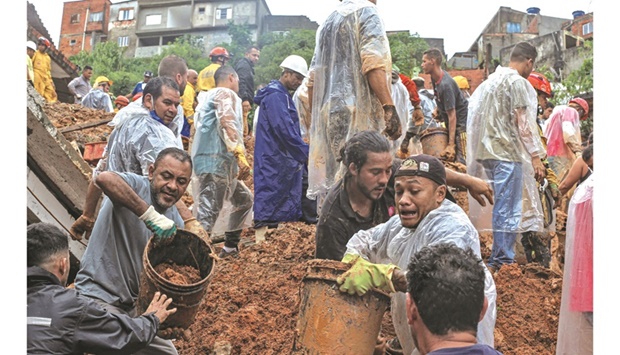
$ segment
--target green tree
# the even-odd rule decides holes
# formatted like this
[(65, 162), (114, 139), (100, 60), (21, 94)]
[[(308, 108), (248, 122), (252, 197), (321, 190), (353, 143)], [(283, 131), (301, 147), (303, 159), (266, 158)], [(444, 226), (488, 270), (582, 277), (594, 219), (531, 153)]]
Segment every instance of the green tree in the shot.
[(172, 54), (179, 56), (185, 59), (189, 68), (197, 71), (198, 72), (210, 64), (209, 58), (204, 46), (204, 38), (201, 36), (194, 36), (186, 34), (184, 36), (177, 38), (174, 42), (170, 43), (162, 50), (161, 54), (150, 58), (151, 63), (148, 67), (154, 67), (156, 73), (160, 61), (165, 57)]
[(388, 36), (393, 65), (396, 64), (402, 73), (410, 77), (416, 76), (420, 71), (420, 65), (422, 61), (423, 52), (429, 48), (429, 46), (417, 33), (413, 34), (405, 33), (397, 33)]
[[(593, 40), (585, 42), (583, 47), (579, 48), (579, 56), (584, 59), (582, 64), (579, 69), (573, 71), (558, 85), (553, 86), (554, 96), (551, 101), (556, 105), (566, 105), (573, 97), (591, 93), (593, 88)], [(582, 137), (588, 137), (593, 128), (593, 118), (591, 114), (587, 119), (581, 122), (581, 129)]]
[(268, 84), (271, 80), (279, 78), (282, 70), (279, 66), (282, 61), (288, 56), (294, 54), (301, 56), (310, 64), (314, 52), (316, 31), (312, 30), (293, 30), (284, 34), (276, 33), (272, 33), (262, 36), (259, 40), (259, 45), (261, 48), (261, 56), (255, 68), (255, 85)]

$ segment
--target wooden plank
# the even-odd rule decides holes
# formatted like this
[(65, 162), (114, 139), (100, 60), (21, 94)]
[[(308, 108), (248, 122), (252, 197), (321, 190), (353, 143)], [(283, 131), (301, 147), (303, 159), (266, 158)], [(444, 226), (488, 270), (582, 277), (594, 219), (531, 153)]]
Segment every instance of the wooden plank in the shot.
[(112, 118), (107, 118), (109, 119), (104, 119), (96, 121), (88, 122), (70, 126), (64, 128), (59, 130), (62, 134), (67, 133), (83, 129), (88, 128), (99, 126), (105, 124), (106, 124), (112, 121)]

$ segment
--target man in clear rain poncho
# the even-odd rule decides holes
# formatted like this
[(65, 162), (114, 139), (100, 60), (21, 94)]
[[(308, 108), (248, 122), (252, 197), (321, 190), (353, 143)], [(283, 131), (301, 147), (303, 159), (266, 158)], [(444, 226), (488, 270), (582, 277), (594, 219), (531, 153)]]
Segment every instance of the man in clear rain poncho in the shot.
[(345, 171), (344, 167), (336, 160), (343, 145), (354, 134), (363, 130), (383, 131), (390, 139), (395, 140), (401, 137), (401, 124), (390, 93), (391, 57), (388, 40), (374, 0), (343, 0), (318, 29), (314, 54), (310, 67), (307, 85), (312, 117), (310, 131), (309, 180), (308, 197), (322, 199), (333, 184), (341, 178)]
[[(387, 222), (366, 230), (359, 231), (349, 240), (343, 262), (351, 263), (352, 267), (337, 280), (343, 293), (362, 295), (371, 288), (377, 288), (391, 293), (391, 312), (395, 330), (404, 354), (412, 354), (415, 348), (406, 317), (406, 290), (407, 284), (404, 273), (413, 255), (425, 246), (448, 242), (464, 249), (471, 248), (479, 258), (481, 254), (478, 233), (463, 210), (456, 204), (446, 199), (447, 188), (445, 167), (437, 158), (422, 154), (405, 158), (395, 176), (395, 198), (398, 214), (390, 218)], [(477, 341), (493, 347), (496, 315), (496, 288), (491, 274), (485, 266), (485, 292), (489, 305), (487, 312), (478, 326)]]
[[(546, 172), (541, 160), (546, 154), (537, 128), (537, 94), (527, 79), (533, 68), (537, 55), (536, 49), (526, 42), (520, 42), (513, 49), (508, 67), (498, 66), (493, 74), (477, 88), (470, 98), (467, 127), (467, 168), (469, 174), (491, 182), (495, 201), (492, 212), (493, 247), (488, 266), (493, 270), (499, 269), (502, 265), (514, 263), (516, 242), (518, 233), (543, 231), (543, 214), (542, 205), (536, 183), (544, 178)], [(483, 219), (489, 215), (489, 211), (477, 211), (473, 205), (469, 215), (479, 230), (488, 230), (488, 225), (483, 226)]]
[[(224, 223), (225, 241), (220, 257), (237, 256), (242, 229), (251, 225), (253, 198), (251, 191), (241, 182), (252, 173), (245, 156), (246, 152), (243, 139), (242, 99), (237, 95), (239, 88), (239, 79), (232, 66), (222, 66), (214, 72), (216, 87), (209, 90), (195, 111), (195, 132), (191, 155), (194, 166), (194, 176), (192, 180), (192, 190), (196, 208), (194, 212), (198, 220), (207, 232), (217, 234), (216, 224)], [(216, 223), (221, 215), (221, 223)]]
[[(102, 193), (94, 182), (96, 175), (103, 171), (130, 172), (141, 175), (148, 175), (148, 168), (155, 160), (160, 151), (169, 147), (184, 148), (178, 136), (174, 133), (173, 129), (180, 102), (179, 84), (169, 77), (161, 76), (150, 80), (144, 90), (142, 99), (139, 103), (133, 102), (119, 111), (115, 117), (118, 121), (109, 137), (102, 159), (98, 163), (93, 172), (93, 178), (89, 184), (82, 214), (70, 228), (70, 233), (73, 239), (81, 239), (83, 235), (88, 239), (94, 225), (97, 205)], [(176, 205), (185, 223), (184, 229), (194, 233), (208, 241), (208, 235), (196, 221), (192, 214), (183, 201), (179, 200)]]

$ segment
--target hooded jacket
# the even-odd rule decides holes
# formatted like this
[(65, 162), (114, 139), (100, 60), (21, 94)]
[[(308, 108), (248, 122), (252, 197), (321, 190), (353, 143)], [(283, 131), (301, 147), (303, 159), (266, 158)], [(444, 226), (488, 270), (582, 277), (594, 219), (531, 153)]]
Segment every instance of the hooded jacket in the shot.
[(112, 354), (117, 353), (132, 353), (146, 346), (155, 338), (159, 325), (159, 320), (153, 313), (134, 318), (121, 314), (116, 314), (108, 312), (91, 299), (81, 295), (74, 289), (63, 287), (57, 277), (51, 273), (37, 266), (27, 268), (27, 354), (41, 353), (54, 354), (68, 354), (99, 353), (105, 351)]
[(254, 158), (254, 219), (260, 221), (282, 222), (299, 220), (302, 214), (301, 207), (303, 170), (308, 161), (309, 146), (301, 138), (299, 118), (296, 107), (290, 94), (280, 81), (272, 80), (267, 86), (259, 91), (253, 101), (260, 106), (259, 117), (256, 130)]

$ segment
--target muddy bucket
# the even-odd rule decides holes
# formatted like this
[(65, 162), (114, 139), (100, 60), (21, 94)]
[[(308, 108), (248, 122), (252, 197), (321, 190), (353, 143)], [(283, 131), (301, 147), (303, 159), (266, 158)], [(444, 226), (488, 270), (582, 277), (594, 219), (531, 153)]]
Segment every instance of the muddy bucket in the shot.
[(363, 296), (351, 295), (339, 291), (339, 286), (336, 281), (337, 277), (349, 269), (349, 264), (328, 260), (310, 260), (308, 264), (308, 270), (302, 282), (300, 293), (300, 308), (292, 354), (314, 355), (315, 354), (369, 355), (373, 354), (383, 317), (390, 303), (390, 295), (378, 290), (371, 290)]
[(424, 154), (431, 155), (440, 158), (440, 155), (446, 147), (448, 142), (448, 133), (446, 129), (442, 127), (433, 127), (425, 130), (421, 133), (420, 140)]
[[(139, 293), (137, 303), (138, 314), (142, 314), (148, 307), (154, 295), (158, 291), (174, 299), (168, 309), (177, 307), (177, 311), (166, 319), (164, 323), (160, 325), (158, 336), (168, 339), (187, 337), (188, 328), (194, 321), (198, 310), (206, 294), (208, 285), (213, 274), (215, 263), (211, 247), (202, 239), (193, 233), (179, 229), (170, 244), (154, 246), (152, 237), (147, 245), (143, 257), (143, 271), (141, 275)], [(174, 268), (165, 269), (166, 278), (155, 270), (168, 265), (174, 265)], [(176, 270), (189, 270), (195, 273), (194, 279), (184, 277), (184, 273)], [(200, 281), (196, 281), (198, 272)], [(190, 284), (187, 280), (191, 280)]]

